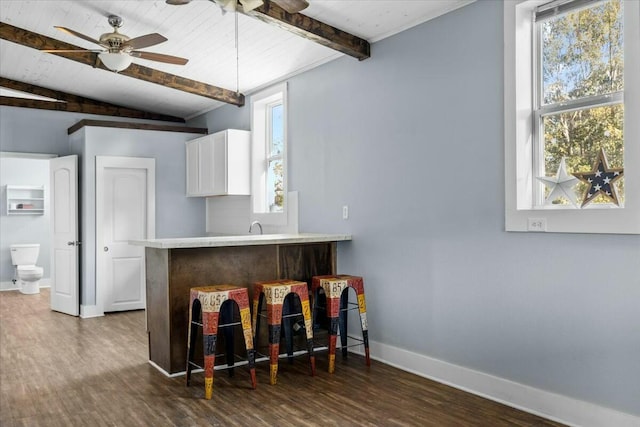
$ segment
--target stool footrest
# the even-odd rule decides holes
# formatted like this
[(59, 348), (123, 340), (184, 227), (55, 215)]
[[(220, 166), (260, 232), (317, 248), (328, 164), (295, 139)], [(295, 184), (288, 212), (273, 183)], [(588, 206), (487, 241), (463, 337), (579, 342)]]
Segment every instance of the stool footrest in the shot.
[(248, 365), (248, 360), (243, 360), (235, 362), (234, 361), (234, 365), (223, 364), (217, 365), (214, 366), (214, 371), (230, 369), (237, 367), (242, 366)]
[[(341, 349), (346, 348), (361, 346), (364, 344), (362, 343), (359, 343), (355, 344), (351, 344), (344, 346), (336, 346), (336, 351)], [(320, 346), (314, 346), (314, 353), (320, 351), (324, 351), (328, 350), (328, 346), (322, 345)]]
[(203, 367), (191, 361), (188, 361), (188, 364), (202, 370), (204, 369)]
[[(243, 324), (240, 322), (232, 322), (234, 323), (219, 324), (218, 327), (219, 328), (229, 327), (233, 326), (237, 326)], [(199, 322), (195, 321), (190, 322), (194, 325), (201, 327), (203, 327), (203, 324)]]
[[(234, 365), (222, 364), (213, 366), (215, 371), (220, 370), (229, 369), (246, 365), (250, 362), (246, 359), (234, 354), (234, 356), (239, 358), (238, 360), (234, 360)], [(200, 370), (204, 370), (205, 368), (191, 361), (188, 361), (188, 364)], [(225, 356), (224, 354), (220, 354), (216, 356)]]
[(303, 313), (301, 312), (297, 313), (296, 313), (285, 315), (282, 316), (283, 320), (285, 318), (297, 317), (298, 316), (303, 316)]
[[(256, 360), (255, 358), (256, 363), (269, 360), (269, 356), (262, 353), (256, 352)], [(308, 354), (310, 353), (306, 350), (298, 350), (294, 351), (292, 356), (294, 357)], [(289, 355), (285, 353), (283, 353), (278, 355), (278, 358), (281, 359), (289, 357)], [(321, 347), (314, 347), (314, 352), (316, 348), (323, 348)]]
[[(295, 313), (284, 315), (282, 315), (282, 318), (289, 318), (299, 316), (303, 316), (303, 313), (301, 312), (297, 312), (299, 313)], [(267, 316), (265, 310), (264, 310), (260, 313), (258, 313), (258, 317), (259, 316), (262, 318), (266, 318)]]

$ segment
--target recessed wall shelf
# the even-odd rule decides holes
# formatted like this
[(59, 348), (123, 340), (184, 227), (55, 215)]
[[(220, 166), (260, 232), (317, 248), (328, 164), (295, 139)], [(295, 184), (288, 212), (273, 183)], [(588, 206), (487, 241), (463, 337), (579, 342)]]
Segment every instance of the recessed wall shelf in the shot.
[(6, 195), (7, 215), (44, 215), (44, 186), (34, 186), (6, 185)]

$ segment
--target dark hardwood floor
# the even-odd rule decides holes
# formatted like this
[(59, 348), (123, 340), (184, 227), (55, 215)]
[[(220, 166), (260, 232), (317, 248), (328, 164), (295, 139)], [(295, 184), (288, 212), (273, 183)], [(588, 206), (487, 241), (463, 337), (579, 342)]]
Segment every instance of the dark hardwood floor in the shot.
[(23, 426), (339, 426), (558, 426), (558, 424), (405, 372), (375, 361), (368, 370), (361, 357), (352, 354), (345, 363), (338, 355), (335, 375), (327, 374), (326, 352), (317, 356), (317, 377), (309, 377), (306, 357), (297, 358), (292, 366), (281, 359), (277, 386), (268, 385), (268, 361), (258, 364), (258, 388), (252, 391), (247, 370), (239, 366), (233, 379), (221, 370), (216, 372), (213, 400), (204, 400), (203, 374), (193, 374), (191, 387), (184, 387), (184, 377), (168, 378), (147, 363), (147, 342), (144, 311), (110, 314), (101, 318), (81, 319), (50, 311), (48, 289), (38, 295), (22, 295), (16, 291), (0, 292), (0, 425), (4, 427)]

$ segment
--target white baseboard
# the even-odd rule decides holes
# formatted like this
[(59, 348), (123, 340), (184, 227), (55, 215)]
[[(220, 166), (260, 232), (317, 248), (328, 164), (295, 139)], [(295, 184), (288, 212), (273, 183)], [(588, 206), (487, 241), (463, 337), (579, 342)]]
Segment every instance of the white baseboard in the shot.
[[(370, 350), (371, 358), (400, 369), (504, 404), (536, 415), (572, 426), (591, 427), (640, 427), (640, 417), (617, 411), (591, 403), (535, 388), (423, 355), (370, 340)], [(363, 345), (349, 348), (355, 353), (364, 355)]]
[[(0, 291), (8, 291), (19, 290), (19, 284), (17, 281), (15, 284), (11, 281), (2, 281), (4, 282), (0, 282)], [(41, 278), (39, 288), (50, 288), (50, 278)]]
[(104, 316), (104, 312), (96, 305), (82, 305), (81, 303), (80, 310), (80, 317), (83, 318), (87, 318), (100, 317)]
[[(154, 362), (148, 359), (148, 363), (156, 369), (166, 376), (170, 378), (173, 378), (186, 375), (186, 371), (182, 371), (171, 374), (169, 373)], [(190, 372), (195, 373), (204, 372), (204, 370), (202, 369), (194, 369)]]

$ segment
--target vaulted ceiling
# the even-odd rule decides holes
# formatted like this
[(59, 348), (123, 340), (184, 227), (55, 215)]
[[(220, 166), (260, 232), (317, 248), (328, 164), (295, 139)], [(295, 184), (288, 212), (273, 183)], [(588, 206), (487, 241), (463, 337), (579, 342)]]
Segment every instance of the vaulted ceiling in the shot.
[[(179, 121), (227, 104), (243, 105), (245, 96), (273, 83), (345, 55), (351, 56), (353, 61), (367, 60), (369, 44), (465, 5), (474, 0), (309, 0), (310, 6), (298, 14), (288, 14), (271, 1), (247, 14), (224, 13), (213, 1), (195, 0), (183, 6), (168, 5), (164, 0), (122, 1), (35, 1), (3, 0), (0, 5), (0, 104), (91, 113), (109, 110), (114, 115)], [(132, 38), (151, 33), (158, 33), (168, 38), (166, 42), (142, 50), (188, 58), (187, 65), (176, 65), (135, 58), (131, 66), (119, 73), (107, 70), (96, 58), (97, 53), (45, 53), (40, 49), (95, 49), (101, 47), (79, 37), (58, 30), (53, 26), (62, 26), (96, 39), (112, 30), (106, 18), (110, 15), (122, 16), (123, 24), (119, 31)], [(236, 16), (237, 20), (237, 50), (236, 45)]]

